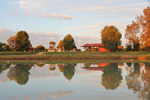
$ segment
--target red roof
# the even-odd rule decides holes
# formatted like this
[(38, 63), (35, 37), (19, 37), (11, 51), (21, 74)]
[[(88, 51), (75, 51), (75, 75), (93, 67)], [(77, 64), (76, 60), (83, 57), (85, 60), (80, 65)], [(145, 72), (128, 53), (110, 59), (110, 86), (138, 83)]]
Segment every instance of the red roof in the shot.
[(101, 67), (82, 67), (83, 69), (95, 71), (102, 71), (104, 69)]
[(103, 46), (103, 44), (101, 43), (98, 43), (94, 44), (86, 44), (80, 47), (96, 47)]

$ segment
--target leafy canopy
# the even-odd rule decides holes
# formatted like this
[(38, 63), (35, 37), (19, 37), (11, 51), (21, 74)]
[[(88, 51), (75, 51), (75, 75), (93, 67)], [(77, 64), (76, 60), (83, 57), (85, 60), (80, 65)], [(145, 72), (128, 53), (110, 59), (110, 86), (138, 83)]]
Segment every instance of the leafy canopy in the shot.
[(76, 48), (75, 44), (74, 39), (69, 33), (68, 36), (67, 34), (63, 40), (63, 45), (65, 50), (73, 50), (71, 49)]
[(105, 48), (111, 51), (116, 51), (119, 44), (120, 45), (121, 44), (121, 40), (120, 40), (122, 35), (121, 34), (118, 29), (114, 26), (105, 26), (103, 30), (101, 32), (102, 44), (103, 42), (104, 48)]

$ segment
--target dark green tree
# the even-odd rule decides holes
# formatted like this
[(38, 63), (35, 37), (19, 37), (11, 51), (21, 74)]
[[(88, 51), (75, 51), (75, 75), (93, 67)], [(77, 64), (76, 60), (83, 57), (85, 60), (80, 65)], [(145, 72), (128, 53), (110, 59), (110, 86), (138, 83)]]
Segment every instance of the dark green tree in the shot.
[(67, 34), (63, 40), (63, 44), (65, 51), (68, 51), (74, 49), (72, 48), (76, 48), (75, 44), (74, 39), (69, 33), (68, 36)]
[(118, 29), (114, 26), (105, 26), (103, 30), (101, 32), (101, 39), (104, 46), (104, 48), (105, 48), (111, 51), (116, 51), (119, 45), (121, 45), (121, 40), (120, 40), (122, 35), (121, 34)]
[(122, 77), (121, 72), (122, 74), (122, 71), (119, 67), (118, 69), (118, 65), (115, 63), (111, 63), (111, 64), (106, 66), (103, 71), (102, 78), (102, 85), (106, 88), (104, 89), (110, 90), (108, 89), (112, 90), (116, 89), (118, 86), (119, 88), (119, 86), (121, 83)]
[(5, 43), (0, 42), (0, 51), (9, 51), (9, 45), (8, 45)]
[(30, 42), (28, 33), (24, 31), (19, 31), (17, 34), (17, 39), (19, 42), (18, 41), (19, 45), (19, 48), (16, 48), (20, 51), (29, 50), (29, 48), (33, 47), (32, 46)]
[(132, 46), (131, 45), (127, 45), (126, 50), (127, 51), (132, 51)]
[(63, 68), (63, 75), (64, 75), (66, 79), (70, 81), (74, 75), (75, 73), (75, 68), (76, 64), (66, 64)]

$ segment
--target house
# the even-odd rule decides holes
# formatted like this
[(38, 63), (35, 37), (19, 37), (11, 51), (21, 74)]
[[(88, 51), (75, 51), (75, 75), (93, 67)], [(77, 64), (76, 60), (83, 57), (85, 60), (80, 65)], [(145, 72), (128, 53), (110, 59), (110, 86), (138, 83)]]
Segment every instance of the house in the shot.
[(110, 51), (104, 48), (103, 49), (103, 44), (101, 43), (97, 43), (93, 44), (86, 44), (80, 47), (84, 47), (85, 51), (99, 52), (110, 52)]
[(35, 52), (36, 50), (36, 49), (32, 47), (27, 51), (30, 52)]
[(48, 52), (56, 52), (56, 49), (52, 48), (49, 48), (45, 50)]

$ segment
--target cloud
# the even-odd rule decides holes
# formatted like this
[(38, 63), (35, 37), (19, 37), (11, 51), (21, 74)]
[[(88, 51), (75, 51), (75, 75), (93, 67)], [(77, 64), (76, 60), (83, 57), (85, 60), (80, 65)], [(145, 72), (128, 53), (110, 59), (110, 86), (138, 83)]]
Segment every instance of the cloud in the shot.
[(17, 10), (13, 10), (12, 12), (8, 12), (9, 15), (14, 16), (20, 16), (19, 11)]
[(116, 17), (125, 17), (130, 16), (128, 17), (135, 16), (141, 12), (143, 8), (149, 5), (150, 3), (147, 1), (143, 2), (144, 0), (124, 0), (95, 0), (91, 2), (90, 0), (87, 0), (85, 4), (85, 1), (81, 1), (77, 0), (76, 1), (72, 0), (57, 0), (53, 1), (49, 0), (38, 0), (40, 1), (34, 0), (21, 0), (16, 3), (23, 9), (28, 9), (32, 11), (49, 11), (54, 12), (59, 11), (62, 13), (67, 13), (80, 14), (84, 16), (85, 18), (85, 14), (87, 17), (87, 14), (91, 14), (90, 17), (92, 16), (96, 16), (101, 15), (105, 17), (105, 16), (109, 16), (112, 15)]
[(66, 97), (74, 94), (74, 92), (72, 91), (57, 91), (59, 92), (54, 92), (42, 93), (38, 95), (38, 99), (36, 100), (46, 99), (51, 97), (51, 98), (55, 99), (61, 96)]
[(37, 12), (38, 17), (43, 18), (52, 19), (65, 20), (69, 20), (73, 19), (73, 16), (64, 15), (60, 15), (55, 13), (49, 14), (51, 13), (43, 13)]
[(11, 30), (0, 28), (0, 42), (6, 42), (9, 37), (13, 35), (15, 35), (15, 33)]

